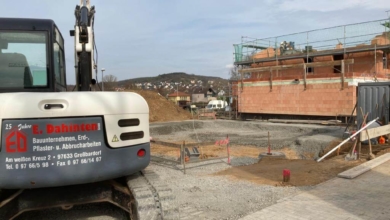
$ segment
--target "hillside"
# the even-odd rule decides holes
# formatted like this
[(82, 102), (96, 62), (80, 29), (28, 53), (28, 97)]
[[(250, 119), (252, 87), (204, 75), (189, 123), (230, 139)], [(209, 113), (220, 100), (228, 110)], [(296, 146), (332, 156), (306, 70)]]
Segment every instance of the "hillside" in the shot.
[(191, 74), (189, 74), (182, 72), (175, 72), (173, 73), (161, 74), (157, 76), (153, 77), (143, 77), (130, 79), (126, 80), (118, 81), (119, 86), (120, 85), (125, 85), (129, 83), (139, 83), (148, 82), (152, 83), (165, 82), (177, 82), (190, 83), (192, 79), (196, 81), (200, 80), (204, 82), (213, 81), (227, 81), (224, 79), (219, 77), (207, 76)]
[(134, 88), (150, 90), (156, 90), (164, 96), (177, 90), (191, 94), (196, 93), (206, 93), (209, 88), (213, 88), (217, 93), (222, 90), (226, 92), (227, 91), (228, 81), (225, 79), (218, 77), (197, 75), (193, 74), (189, 74), (182, 72), (176, 72), (172, 73), (162, 74), (155, 77), (149, 77), (135, 78), (126, 80), (118, 81), (118, 86), (127, 89), (134, 89)]

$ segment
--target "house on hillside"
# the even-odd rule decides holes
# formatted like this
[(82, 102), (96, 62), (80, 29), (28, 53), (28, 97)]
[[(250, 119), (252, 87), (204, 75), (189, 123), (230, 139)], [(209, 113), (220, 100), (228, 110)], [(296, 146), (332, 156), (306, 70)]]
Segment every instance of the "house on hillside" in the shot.
[(191, 101), (191, 96), (189, 94), (182, 92), (178, 91), (180, 92), (174, 92), (170, 94), (168, 94), (168, 100), (169, 100), (180, 106), (183, 106), (189, 104)]
[(208, 98), (207, 98), (206, 94), (202, 93), (197, 93), (199, 94), (192, 94), (191, 100), (193, 104), (194, 103), (208, 102)]
[(207, 92), (206, 95), (208, 98), (215, 97), (217, 96), (217, 93), (210, 87)]

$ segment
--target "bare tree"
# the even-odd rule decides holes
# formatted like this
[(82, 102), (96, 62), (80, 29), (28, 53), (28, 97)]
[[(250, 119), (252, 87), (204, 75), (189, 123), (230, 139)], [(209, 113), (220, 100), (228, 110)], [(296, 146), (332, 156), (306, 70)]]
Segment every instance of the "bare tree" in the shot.
[(67, 85), (67, 92), (73, 92), (75, 88), (75, 85)]
[(242, 68), (235, 66), (233, 66), (229, 71), (230, 80), (237, 80), (241, 79), (241, 76), (239, 72), (238, 72), (241, 68), (242, 70)]
[(137, 89), (137, 88), (134, 83), (128, 82), (125, 84), (125, 88), (128, 89)]
[(113, 75), (105, 75), (103, 78), (104, 86), (104, 90), (107, 91), (114, 91), (116, 86), (117, 86), (117, 77)]

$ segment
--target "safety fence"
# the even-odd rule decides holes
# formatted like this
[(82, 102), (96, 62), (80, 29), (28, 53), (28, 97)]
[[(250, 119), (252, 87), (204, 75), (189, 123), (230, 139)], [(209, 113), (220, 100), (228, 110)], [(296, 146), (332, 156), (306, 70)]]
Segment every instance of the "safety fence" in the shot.
[(227, 163), (230, 164), (230, 152), (229, 139), (227, 136), (226, 139), (218, 140), (214, 142), (210, 142), (194, 143), (184, 141), (176, 142), (171, 142), (156, 140), (151, 140), (151, 157), (157, 158), (161, 161), (166, 161), (178, 165), (182, 165), (184, 173), (186, 173), (186, 164), (196, 163), (208, 161), (219, 160), (227, 159)]

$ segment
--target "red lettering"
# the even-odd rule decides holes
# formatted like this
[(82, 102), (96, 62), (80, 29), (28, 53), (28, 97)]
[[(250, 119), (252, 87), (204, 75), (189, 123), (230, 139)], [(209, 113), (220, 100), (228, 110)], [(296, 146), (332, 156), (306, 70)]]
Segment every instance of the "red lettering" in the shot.
[(26, 136), (23, 132), (16, 130), (18, 129), (13, 129), (7, 134), (6, 139), (6, 152), (9, 153), (22, 152), (26, 152), (27, 150), (27, 140)]
[(61, 128), (62, 126), (62, 132), (65, 133), (63, 132), (68, 132), (68, 126), (64, 124), (62, 124)]
[[(93, 131), (98, 130), (98, 125), (97, 123), (93, 123), (91, 124), (68, 124), (70, 125), (65, 124), (57, 125), (55, 126), (51, 124), (47, 124), (46, 126), (46, 130), (47, 134), (56, 133), (66, 133), (70, 132), (87, 131)], [(37, 125), (33, 125), (33, 133), (35, 134), (39, 134), (39, 130)]]
[(54, 132), (54, 126), (50, 124), (47, 124), (46, 127), (46, 132), (49, 134)]
[(32, 125), (33, 130), (33, 134), (39, 134), (38, 125)]
[(14, 131), (11, 131), (8, 135), (6, 139), (6, 152), (11, 153), (17, 152), (15, 151), (17, 150), (11, 147), (15, 145), (15, 142), (13, 141), (11, 141), (11, 137), (12, 139), (15, 135), (14, 136)]

